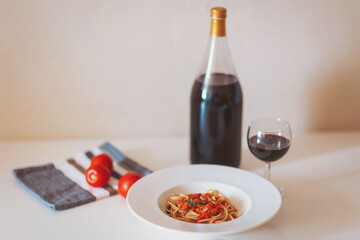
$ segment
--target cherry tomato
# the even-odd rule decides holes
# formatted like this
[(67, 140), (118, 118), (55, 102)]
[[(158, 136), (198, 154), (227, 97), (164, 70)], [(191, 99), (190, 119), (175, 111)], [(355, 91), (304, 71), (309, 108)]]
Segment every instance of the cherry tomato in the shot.
[(111, 173), (113, 169), (113, 162), (110, 156), (104, 153), (97, 155), (92, 158), (91, 161), (91, 165), (97, 164), (98, 165), (103, 165), (107, 167)]
[(121, 177), (118, 182), (118, 193), (124, 197), (125, 199), (126, 197), (128, 192), (131, 187), (135, 182), (141, 178), (141, 175), (137, 174), (139, 173), (132, 172), (128, 172)]
[(93, 164), (95, 165), (91, 165), (85, 172), (86, 180), (90, 186), (97, 187), (102, 187), (107, 184), (110, 178), (110, 173), (109, 169), (105, 166), (97, 164)]

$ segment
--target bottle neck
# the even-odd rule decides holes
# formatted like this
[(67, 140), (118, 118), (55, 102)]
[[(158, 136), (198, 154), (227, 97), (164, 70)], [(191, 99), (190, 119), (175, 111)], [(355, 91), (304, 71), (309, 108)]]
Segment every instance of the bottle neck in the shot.
[[(229, 49), (226, 36), (220, 37), (214, 36), (210, 36), (209, 39), (207, 49), (200, 73), (205, 75), (204, 82), (206, 84), (213, 84), (211, 81), (212, 77), (210, 76), (215, 73), (221, 73), (235, 76), (237, 75), (231, 59), (231, 55)], [(235, 79), (231, 78), (231, 82)], [(222, 84), (229, 84), (227, 82)]]
[[(200, 72), (199, 76), (204, 76), (203, 79), (205, 85), (226, 85), (238, 80), (236, 77), (236, 72), (232, 62), (230, 53), (227, 41), (225, 23), (226, 14), (219, 14), (215, 16), (211, 16), (211, 24), (210, 35), (205, 56)], [(221, 81), (212, 75), (218, 75), (221, 74), (228, 76), (225, 78), (221, 78)]]
[(212, 17), (211, 22), (210, 36), (217, 37), (222, 37), (226, 36), (226, 29), (225, 18), (213, 18)]

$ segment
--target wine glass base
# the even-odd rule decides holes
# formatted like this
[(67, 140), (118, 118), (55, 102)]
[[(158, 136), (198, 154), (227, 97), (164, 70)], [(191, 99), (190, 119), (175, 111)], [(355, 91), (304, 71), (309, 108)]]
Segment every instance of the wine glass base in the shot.
[(284, 187), (278, 187), (278, 192), (279, 190), (282, 199), (284, 199), (286, 195), (286, 192)]

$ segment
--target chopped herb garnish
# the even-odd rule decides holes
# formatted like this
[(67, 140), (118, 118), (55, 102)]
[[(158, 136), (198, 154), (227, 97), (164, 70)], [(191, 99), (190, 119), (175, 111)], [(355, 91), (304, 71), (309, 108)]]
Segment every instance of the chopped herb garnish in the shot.
[(198, 204), (195, 202), (189, 202), (189, 207), (192, 208), (196, 206)]
[(204, 201), (201, 200), (197, 202), (202, 205), (206, 205), (207, 203), (207, 201), (203, 200)]

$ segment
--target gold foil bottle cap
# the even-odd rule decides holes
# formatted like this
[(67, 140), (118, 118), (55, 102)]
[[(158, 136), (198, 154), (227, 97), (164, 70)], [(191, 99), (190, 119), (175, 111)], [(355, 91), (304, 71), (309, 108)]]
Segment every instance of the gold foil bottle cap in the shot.
[(211, 23), (210, 36), (221, 37), (227, 36), (226, 35), (225, 23), (226, 15), (226, 8), (220, 7), (213, 7), (215, 8), (211, 8), (210, 14), (211, 18)]
[(222, 7), (213, 7), (215, 8), (211, 8), (210, 15), (212, 19), (222, 19), (226, 18), (226, 8)]

